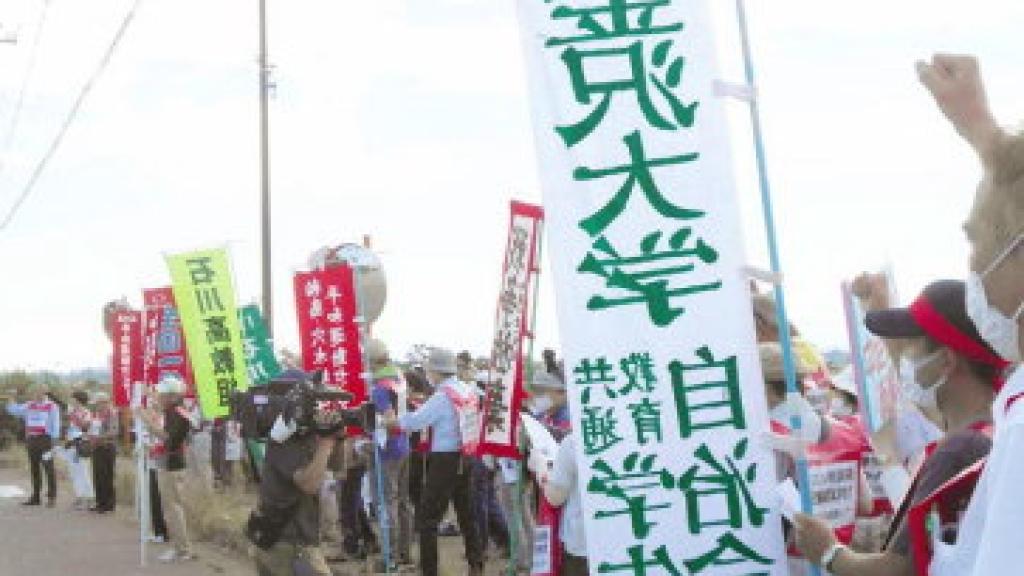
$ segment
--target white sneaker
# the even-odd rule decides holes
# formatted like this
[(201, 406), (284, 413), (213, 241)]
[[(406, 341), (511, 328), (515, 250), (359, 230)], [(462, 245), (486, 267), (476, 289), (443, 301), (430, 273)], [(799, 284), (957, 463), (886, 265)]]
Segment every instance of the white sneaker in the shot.
[(178, 558), (178, 554), (176, 550), (168, 550), (156, 558), (163, 563), (171, 563), (175, 562)]
[(165, 541), (164, 537), (160, 536), (148, 536), (147, 538), (147, 542), (152, 543), (162, 544), (166, 542)]

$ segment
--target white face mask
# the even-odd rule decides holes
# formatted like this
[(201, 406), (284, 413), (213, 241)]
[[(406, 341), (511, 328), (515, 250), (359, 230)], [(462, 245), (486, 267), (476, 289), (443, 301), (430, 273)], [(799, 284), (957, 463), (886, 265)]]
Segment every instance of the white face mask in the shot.
[(1020, 235), (980, 274), (973, 272), (969, 274), (966, 285), (966, 306), (968, 315), (977, 328), (983, 339), (1005, 360), (1012, 362), (1019, 362), (1023, 359), (1020, 350), (1019, 329), (1017, 323), (1024, 311), (1024, 301), (1017, 309), (1012, 317), (1007, 317), (988, 302), (983, 282), (984, 278), (998, 267), (1016, 248), (1024, 237)]
[(816, 443), (821, 441), (822, 425), (821, 418), (806, 399), (801, 396), (790, 396), (770, 411), (770, 418), (787, 427), (792, 427), (793, 417), (799, 417), (801, 422), (800, 430), (797, 437), (807, 442)]
[(909, 400), (920, 408), (933, 410), (937, 408), (937, 393), (948, 380), (948, 372), (943, 374), (934, 384), (928, 387), (922, 386), (917, 377), (917, 372), (930, 363), (941, 357), (943, 350), (939, 350), (922, 359), (917, 361), (906, 358), (901, 359), (900, 373), (904, 393)]
[(296, 431), (297, 427), (294, 420), (289, 424), (285, 424), (283, 417), (278, 415), (270, 432), (270, 436), (272, 440), (278, 443), (283, 443), (289, 439)]
[(530, 402), (530, 410), (535, 414), (540, 414), (548, 411), (553, 407), (553, 402), (549, 396), (545, 395), (536, 397)]

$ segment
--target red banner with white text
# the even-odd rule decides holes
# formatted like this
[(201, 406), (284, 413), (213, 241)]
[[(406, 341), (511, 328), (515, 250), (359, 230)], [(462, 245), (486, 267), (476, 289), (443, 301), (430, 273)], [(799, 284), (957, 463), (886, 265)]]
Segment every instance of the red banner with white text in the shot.
[(114, 320), (112, 370), (112, 394), (115, 406), (122, 407), (130, 406), (133, 384), (143, 380), (142, 315), (139, 311), (117, 311)]
[(144, 290), (145, 326), (144, 380), (148, 386), (153, 386), (167, 373), (178, 375), (186, 383), (186, 397), (195, 397), (194, 375), (188, 357), (186, 344), (180, 320), (171, 287)]
[(296, 274), (294, 280), (296, 304), (302, 349), (303, 366), (306, 371), (324, 371), (323, 381), (328, 387), (341, 388), (353, 395), (352, 405), (360, 404), (367, 399), (367, 387), (363, 378), (363, 361), (361, 351), (359, 326), (356, 321), (357, 305), (355, 290), (354, 272), (349, 266), (341, 265), (313, 272)]

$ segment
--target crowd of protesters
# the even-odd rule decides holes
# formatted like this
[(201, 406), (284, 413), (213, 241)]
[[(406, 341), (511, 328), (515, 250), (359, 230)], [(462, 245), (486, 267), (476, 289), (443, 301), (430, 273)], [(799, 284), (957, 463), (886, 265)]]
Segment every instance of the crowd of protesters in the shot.
[[(917, 68), (921, 79), (948, 118), (981, 158), (985, 173), (965, 228), (971, 248), (968, 280), (935, 280), (906, 308), (893, 307), (881, 278), (865, 275), (853, 285), (866, 310), (866, 328), (883, 340), (904, 384), (898, 423), (870, 431), (860, 416), (858, 391), (846, 366), (810, 361), (796, 327), (778, 327), (770, 297), (751, 293), (771, 427), (767, 440), (776, 453), (778, 478), (799, 480), (794, 468), (798, 459), (812, 466), (855, 462), (849, 524), (798, 514), (786, 525), (791, 575), (803, 574), (811, 563), (837, 575), (985, 575), (1014, 573), (1024, 501), (1018, 493), (1024, 462), (1016, 453), (1024, 434), (1024, 372), (1012, 371), (1024, 356), (1020, 333), (1024, 309), (1024, 137), (1000, 129), (989, 111), (976, 60), (965, 56), (939, 56)], [(552, 462), (479, 457), (464, 434), (464, 418), (482, 399), (490, 377), (486, 363), (437, 347), (421, 365), (397, 366), (383, 341), (368, 344), (372, 381), (368, 394), (380, 420), (373, 434), (269, 442), (262, 467), (253, 450), (241, 449), (235, 423), (225, 420), (208, 425), (212, 458), (206, 464), (220, 486), (232, 482), (231, 462), (244, 453), (254, 461), (251, 477), (260, 483), (261, 506), (290, 508), (276, 535), (257, 555), (261, 574), (287, 574), (299, 557), (310, 574), (328, 574), (328, 561), (375, 559), (378, 572), (417, 568), (425, 576), (440, 574), (439, 535), (460, 535), (469, 576), (481, 576), (487, 558), (507, 560), (521, 571), (529, 571), (538, 502), (560, 508), (561, 572), (569, 576), (589, 574), (575, 447), (563, 367), (550, 350), (544, 352), (544, 368), (533, 371), (524, 408), (561, 444)], [(44, 504), (53, 508), (57, 494), (54, 455), (66, 461), (74, 492), (74, 508), (103, 513), (115, 510), (114, 467), (120, 422), (106, 395), (74, 393), (67, 408), (41, 388), (34, 388), (27, 402), (6, 407), (23, 420), (32, 481), (31, 507)], [(194, 558), (183, 501), (187, 443), (203, 426), (185, 403), (183, 381), (162, 379), (148, 408), (136, 411), (151, 439), (154, 535), (173, 544), (164, 561), (186, 561)], [(798, 392), (788, 391), (780, 330), (793, 335)], [(293, 367), (282, 378), (307, 378)], [(526, 490), (513, 489), (525, 477)], [(266, 517), (255, 523), (269, 530)]]

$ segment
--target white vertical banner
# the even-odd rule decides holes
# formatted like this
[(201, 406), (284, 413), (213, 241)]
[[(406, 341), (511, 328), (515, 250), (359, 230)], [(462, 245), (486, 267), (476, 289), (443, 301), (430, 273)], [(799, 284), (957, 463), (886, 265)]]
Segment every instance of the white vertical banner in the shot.
[(548, 235), (578, 460), (591, 574), (609, 575), (783, 575), (787, 573), (773, 457), (757, 440), (769, 425), (743, 256), (739, 213), (723, 104), (713, 93), (717, 71), (707, 2), (700, 0), (517, 0), (528, 64)]
[(533, 282), (536, 278), (538, 250), (544, 211), (539, 207), (515, 201), (511, 205), (511, 218), (502, 274), (491, 359), (491, 371), (485, 398), (479, 453), (501, 457), (520, 458), (517, 442), (518, 417), (523, 399), (525, 371), (523, 343), (529, 329), (529, 317), (536, 303), (530, 299)]

